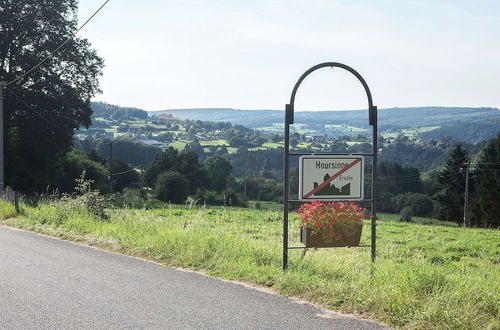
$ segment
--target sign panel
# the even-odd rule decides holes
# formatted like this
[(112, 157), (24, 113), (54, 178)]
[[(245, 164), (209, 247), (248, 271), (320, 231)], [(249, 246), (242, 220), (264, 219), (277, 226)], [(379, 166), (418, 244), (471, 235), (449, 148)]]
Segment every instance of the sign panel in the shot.
[(364, 191), (364, 158), (361, 156), (314, 155), (310, 156), (301, 156), (299, 162), (299, 200), (358, 200), (363, 199)]

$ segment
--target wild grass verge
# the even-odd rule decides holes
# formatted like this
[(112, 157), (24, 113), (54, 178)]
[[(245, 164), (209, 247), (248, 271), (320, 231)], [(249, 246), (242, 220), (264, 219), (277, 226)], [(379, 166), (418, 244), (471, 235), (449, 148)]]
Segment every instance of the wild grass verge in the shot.
[[(35, 207), (23, 206), (24, 216), (3, 220), (6, 224), (72, 239), (102, 244), (125, 253), (150, 259), (169, 265), (201, 270), (218, 277), (255, 283), (273, 288), (281, 294), (298, 297), (337, 310), (374, 318), (395, 327), (422, 329), (500, 329), (500, 231), (384, 221), (383, 215), (378, 228), (378, 255), (375, 264), (370, 263), (369, 248), (344, 248), (309, 250), (302, 259), (299, 251), (289, 251), (289, 271), (281, 272), (281, 214), (277, 212), (222, 207), (170, 206), (150, 210), (132, 209), (113, 209), (107, 222), (100, 220), (84, 209), (66, 209), (56, 203), (42, 203)], [(299, 220), (292, 216), (290, 227), (290, 242), (297, 245)], [(369, 243), (369, 224), (365, 222), (362, 243)], [(2, 214), (4, 205), (0, 203), (0, 214)]]
[(10, 202), (3, 200), (0, 199), (0, 219), (5, 219), (13, 217), (17, 215), (17, 213), (15, 207)]

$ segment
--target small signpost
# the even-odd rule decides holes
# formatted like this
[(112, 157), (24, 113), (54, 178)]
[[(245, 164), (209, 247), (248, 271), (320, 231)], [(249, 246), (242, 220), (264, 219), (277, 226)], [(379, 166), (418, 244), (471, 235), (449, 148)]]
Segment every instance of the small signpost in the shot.
[[(336, 62), (325, 62), (312, 67), (303, 74), (294, 86), (289, 103), (285, 106), (284, 137), (284, 167), (283, 212), (283, 255), (282, 264), (283, 270), (287, 270), (288, 258), (288, 249), (306, 249), (306, 246), (289, 246), (288, 221), (290, 203), (318, 200), (327, 201), (360, 201), (371, 204), (371, 244), (358, 246), (371, 247), (371, 260), (374, 261), (376, 256), (376, 206), (377, 202), (375, 185), (377, 181), (377, 107), (373, 105), (371, 93), (367, 84), (361, 75), (352, 68), (344, 64)], [(290, 152), (290, 125), (294, 125), (294, 106), (296, 93), (303, 80), (316, 69), (329, 68), (338, 68), (348, 71), (356, 77), (362, 85), (366, 93), (368, 104), (368, 122), (372, 129), (372, 148), (371, 152), (356, 154), (328, 153), (318, 154), (307, 152)], [(290, 198), (290, 157), (296, 157), (299, 156), (299, 191), (297, 199)], [(365, 157), (371, 158), (371, 190), (367, 199), (364, 195), (364, 177)]]
[(299, 164), (299, 199), (304, 201), (309, 200), (322, 200), (326, 201), (343, 200), (359, 200), (363, 199), (364, 191), (364, 158), (361, 156), (309, 155), (300, 157)]

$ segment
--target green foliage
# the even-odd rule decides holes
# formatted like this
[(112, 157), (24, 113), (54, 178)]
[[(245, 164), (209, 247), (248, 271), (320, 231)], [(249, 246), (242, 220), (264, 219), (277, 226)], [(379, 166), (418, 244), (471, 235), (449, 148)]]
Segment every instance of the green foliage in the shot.
[(203, 168), (207, 171), (209, 184), (210, 188), (217, 191), (222, 191), (226, 186), (229, 178), (231, 174), (232, 168), (230, 162), (219, 156), (215, 156), (207, 159), (204, 163)]
[[(83, 125), (88, 127), (91, 122), (90, 98), (99, 91), (97, 78), (102, 74), (103, 61), (90, 46), (87, 40), (75, 36), (78, 24), (76, 0), (42, 1), (20, 0), (3, 0), (0, 4), (0, 31), (4, 31), (0, 45), (0, 79), (10, 83), (38, 64), (36, 69), (5, 89), (4, 117), (6, 134), (6, 184), (21, 192), (44, 191), (47, 186), (53, 186), (53, 179), (62, 176), (60, 162), (72, 146), (74, 130)], [(54, 47), (68, 40), (63, 51), (53, 53)], [(41, 60), (49, 57), (48, 61)]]
[(188, 187), (189, 183), (180, 173), (172, 171), (167, 171), (161, 173), (158, 177), (155, 184), (154, 193), (154, 197), (162, 201), (176, 203), (184, 203), (188, 195)]
[(146, 207), (147, 197), (145, 190), (140, 189), (124, 188), (121, 194), (116, 194), (115, 197), (114, 203), (117, 207), (130, 208), (142, 208)]
[(124, 161), (135, 167), (143, 168), (149, 165), (158, 154), (161, 153), (161, 149), (157, 147), (151, 146), (124, 138), (117, 139), (92, 139), (92, 142), (85, 151), (88, 152), (92, 149), (95, 149), (98, 154), (105, 159), (109, 159), (109, 142), (113, 143), (112, 147), (113, 157)]
[(161, 172), (168, 170), (174, 170), (177, 160), (178, 154), (179, 154), (177, 150), (171, 147), (170, 147), (165, 150), (156, 156), (150, 166), (146, 169), (145, 174), (145, 184), (153, 188), (157, 179), (157, 178)]
[(402, 194), (399, 194), (391, 199), (393, 207), (395, 211), (402, 211), (405, 207), (409, 207), (411, 210), (413, 215), (422, 216), (427, 216), (432, 214), (434, 207), (432, 199), (428, 196), (424, 194), (418, 193), (406, 193)]
[(77, 193), (77, 197), (67, 196), (61, 200), (62, 202), (68, 204), (70, 208), (82, 208), (93, 215), (102, 220), (108, 220), (109, 216), (105, 210), (111, 206), (111, 202), (110, 198), (104, 196), (99, 193), (99, 191), (93, 190), (91, 188), (93, 181), (86, 178), (85, 170), (77, 180), (76, 178), (76, 185), (75, 190)]
[(113, 192), (121, 192), (128, 187), (133, 188), (137, 188), (141, 183), (141, 179), (139, 174), (131, 165), (120, 159), (113, 158), (112, 167), (113, 178), (112, 182), (113, 188)]
[(222, 192), (212, 191), (200, 189), (195, 196), (194, 199), (199, 201), (200, 204), (220, 206), (233, 206), (244, 207), (248, 206), (242, 195), (230, 188), (225, 188)]
[(85, 173), (85, 178), (91, 182), (92, 182), (92, 188), (103, 192), (107, 191), (107, 179), (108, 171), (105, 165), (99, 162), (99, 159), (92, 160), (89, 155), (87, 155), (81, 151), (77, 150), (72, 150), (71, 152), (67, 153), (65, 157), (62, 161), (63, 175), (53, 180), (54, 187), (57, 187), (60, 192), (66, 193), (70, 193), (74, 192), (75, 184), (83, 172)]
[(476, 192), (472, 206), (472, 224), (479, 226), (500, 228), (500, 133), (496, 138), (491, 140), (483, 151), (477, 165), (475, 166), (474, 177), (474, 184)]
[(468, 153), (458, 144), (453, 150), (443, 169), (439, 174), (438, 181), (442, 188), (435, 198), (437, 203), (437, 217), (442, 220), (461, 222), (463, 218), (463, 212), (466, 172), (465, 170), (466, 164), (469, 160)]
[(102, 117), (108, 119), (118, 119), (122, 120), (145, 119), (148, 117), (147, 111), (135, 108), (125, 107), (121, 107), (101, 102), (92, 102), (92, 108), (94, 113), (92, 117)]
[(1, 220), (13, 217), (17, 215), (17, 213), (14, 206), (10, 202), (3, 200), (0, 199), (0, 220)]
[(399, 221), (406, 222), (410, 222), (412, 221), (413, 211), (411, 207), (407, 206), (406, 206), (401, 209), (400, 214)]
[(422, 182), (420, 176), (420, 171), (416, 168), (408, 166), (403, 166), (397, 163), (386, 161), (382, 161), (378, 166), (378, 180), (377, 184), (379, 192), (387, 192), (395, 195), (407, 192), (420, 193), (423, 191)]
[(393, 212), (394, 210), (392, 199), (395, 196), (391, 193), (387, 192), (380, 192), (377, 197), (377, 208), (379, 211), (386, 212)]
[(145, 183), (151, 187), (155, 187), (157, 183), (160, 173), (167, 171), (174, 171), (181, 175), (187, 181), (187, 193), (194, 194), (198, 189), (206, 187), (208, 184), (208, 179), (206, 170), (199, 165), (198, 155), (192, 151), (180, 153), (171, 146), (157, 156), (151, 165), (145, 170)]

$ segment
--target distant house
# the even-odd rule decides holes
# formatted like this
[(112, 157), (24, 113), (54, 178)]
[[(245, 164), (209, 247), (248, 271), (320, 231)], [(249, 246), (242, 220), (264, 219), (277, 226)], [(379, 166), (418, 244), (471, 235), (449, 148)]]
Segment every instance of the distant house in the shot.
[(305, 138), (306, 141), (308, 142), (312, 142), (316, 140), (316, 137), (310, 135), (306, 135)]

